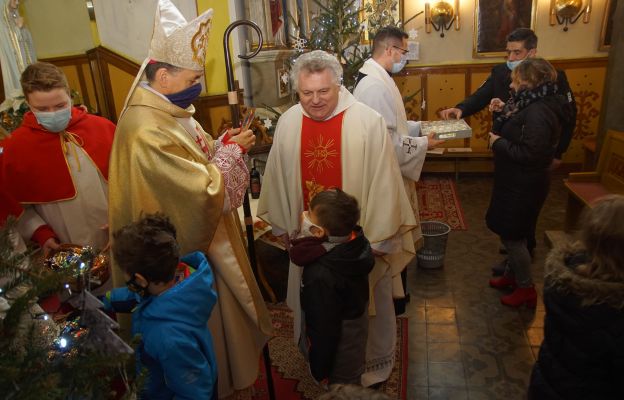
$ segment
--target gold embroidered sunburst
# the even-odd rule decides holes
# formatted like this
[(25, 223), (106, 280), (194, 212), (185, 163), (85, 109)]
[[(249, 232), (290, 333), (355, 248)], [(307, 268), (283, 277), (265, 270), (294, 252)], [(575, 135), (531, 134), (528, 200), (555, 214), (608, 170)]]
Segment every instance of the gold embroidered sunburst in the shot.
[(324, 186), (319, 184), (314, 181), (307, 181), (306, 179), (305, 183), (308, 191), (308, 202), (319, 193), (324, 191), (325, 187)]
[(305, 151), (304, 155), (308, 161), (308, 168), (313, 169), (320, 173), (326, 168), (332, 168), (334, 165), (333, 158), (337, 157), (338, 153), (334, 148), (334, 139), (328, 139), (326, 143), (323, 143), (323, 136), (310, 140), (309, 149)]

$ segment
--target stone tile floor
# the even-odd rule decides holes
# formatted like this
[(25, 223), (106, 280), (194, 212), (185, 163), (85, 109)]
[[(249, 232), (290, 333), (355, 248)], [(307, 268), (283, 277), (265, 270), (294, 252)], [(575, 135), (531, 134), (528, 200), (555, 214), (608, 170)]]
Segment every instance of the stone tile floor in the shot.
[[(457, 188), (468, 226), (467, 231), (452, 231), (449, 236), (444, 268), (436, 270), (418, 269), (415, 261), (408, 268), (408, 289), (411, 299), (406, 312), (409, 318), (408, 399), (525, 399), (530, 375), (543, 335), (544, 308), (540, 300), (535, 310), (507, 308), (499, 303), (501, 292), (488, 286), (492, 266), (505, 257), (498, 254), (499, 244), (497, 236), (490, 232), (485, 225), (484, 218), (491, 190), (491, 176), (461, 176)], [(541, 214), (537, 234), (538, 245), (531, 271), (540, 297), (542, 288), (543, 263), (548, 250), (544, 242), (544, 230), (561, 229), (563, 225), (566, 195), (561, 176), (554, 175), (551, 190)]]

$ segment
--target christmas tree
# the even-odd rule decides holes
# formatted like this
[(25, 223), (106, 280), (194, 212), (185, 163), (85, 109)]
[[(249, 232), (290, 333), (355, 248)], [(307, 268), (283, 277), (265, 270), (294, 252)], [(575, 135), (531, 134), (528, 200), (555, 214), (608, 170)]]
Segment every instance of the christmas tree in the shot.
[(363, 44), (366, 38), (373, 38), (378, 29), (390, 25), (401, 27), (401, 23), (393, 18), (398, 4), (396, 0), (373, 0), (361, 5), (362, 0), (313, 0), (319, 8), (319, 14), (313, 17), (310, 37), (306, 39), (309, 49), (314, 50), (320, 49), (335, 54), (343, 66), (343, 85), (352, 92), (359, 70), (363, 64), (371, 55), (370, 46)]
[[(111, 381), (125, 382), (125, 364), (131, 357), (132, 350), (116, 336), (112, 330), (117, 324), (98, 309), (102, 304), (88, 292), (89, 269), (94, 258), (93, 253), (87, 250), (72, 259), (62, 269), (54, 270), (45, 265), (38, 254), (26, 248), (14, 229), (15, 221), (10, 218), (0, 230), (0, 349), (0, 391), (6, 399), (98, 399), (121, 398), (112, 388)], [(56, 315), (47, 314), (37, 303), (42, 297), (61, 292), (77, 306), (74, 315), (64, 316), (60, 321), (55, 321)], [(128, 398), (133, 395), (134, 391), (127, 385), (122, 390)], [(81, 291), (72, 293), (71, 288), (80, 283)]]

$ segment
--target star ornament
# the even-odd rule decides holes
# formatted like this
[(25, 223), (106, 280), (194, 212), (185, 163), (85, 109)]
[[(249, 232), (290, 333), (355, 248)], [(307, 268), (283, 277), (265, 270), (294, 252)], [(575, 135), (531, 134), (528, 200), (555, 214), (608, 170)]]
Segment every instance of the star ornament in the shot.
[(268, 129), (270, 129), (272, 127), (272, 123), (271, 119), (267, 117), (263, 121), (264, 126)]

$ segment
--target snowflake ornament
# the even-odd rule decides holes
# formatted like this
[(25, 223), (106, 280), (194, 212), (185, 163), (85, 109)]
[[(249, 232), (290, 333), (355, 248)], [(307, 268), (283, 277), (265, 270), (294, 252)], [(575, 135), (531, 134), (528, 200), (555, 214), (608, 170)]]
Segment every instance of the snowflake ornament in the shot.
[(294, 48), (299, 52), (303, 52), (306, 47), (306, 43), (307, 43), (306, 39), (298, 37), (298, 38), (295, 39)]
[(409, 38), (410, 40), (414, 40), (418, 38), (418, 31), (414, 28), (409, 31), (408, 32)]
[(272, 123), (271, 119), (267, 117), (263, 121), (263, 123), (266, 128), (266, 129), (270, 129), (272, 127)]
[(285, 72), (281, 75), (281, 79), (284, 85), (287, 85), (289, 81), (289, 77), (287, 72)]

